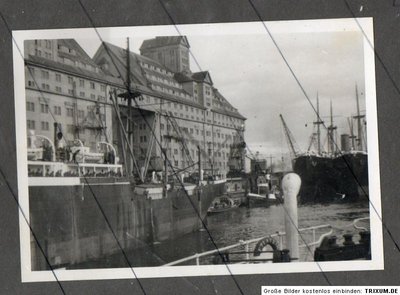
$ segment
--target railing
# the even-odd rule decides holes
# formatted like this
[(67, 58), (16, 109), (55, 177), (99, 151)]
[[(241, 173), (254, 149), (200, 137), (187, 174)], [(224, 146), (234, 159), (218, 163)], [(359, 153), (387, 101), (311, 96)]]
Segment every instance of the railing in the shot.
[(360, 226), (357, 224), (360, 222), (370, 220), (370, 218), (369, 217), (365, 217), (363, 218), (359, 218), (354, 220), (353, 223), (354, 228), (358, 229), (359, 230), (367, 231), (368, 229), (366, 227)]
[[(185, 262), (194, 260), (196, 261), (196, 265), (200, 265), (200, 259), (209, 256), (215, 255), (219, 255), (226, 252), (226, 251), (241, 247), (244, 247), (244, 251), (239, 253), (245, 254), (246, 258), (243, 262), (247, 262), (251, 263), (252, 245), (266, 238), (277, 238), (278, 240), (279, 249), (282, 250), (283, 248), (283, 239), (286, 234), (285, 232), (277, 232), (270, 235), (248, 240), (241, 240), (237, 243), (217, 249), (195, 254), (163, 265), (164, 266), (171, 266), (180, 264)], [(301, 248), (306, 248), (306, 252), (307, 256), (302, 260), (306, 259), (309, 254), (314, 252), (315, 246), (320, 244), (322, 242), (323, 238), (332, 234), (333, 230), (331, 225), (321, 225), (300, 229), (299, 230), (300, 234), (305, 232), (310, 231), (312, 235), (312, 242), (303, 244), (298, 247)], [(317, 241), (316, 238), (316, 230), (329, 229), (329, 231), (321, 235)]]
[(82, 163), (78, 164), (58, 162), (36, 161), (28, 161), (28, 177), (80, 177), (84, 176), (89, 177), (99, 177), (122, 176), (122, 165), (118, 164), (106, 164), (86, 163)]

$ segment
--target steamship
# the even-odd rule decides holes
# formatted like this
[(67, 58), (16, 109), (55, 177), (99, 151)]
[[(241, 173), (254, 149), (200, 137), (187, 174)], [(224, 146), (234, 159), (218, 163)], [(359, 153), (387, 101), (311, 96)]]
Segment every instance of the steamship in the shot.
[(335, 134), (337, 127), (333, 125), (332, 104), (331, 105), (330, 125), (327, 128), (328, 152), (322, 152), (320, 125), (324, 124), (319, 115), (319, 101), (317, 95), (317, 119), (314, 123), (317, 127), (317, 132), (313, 135), (312, 140), (316, 139), (317, 151), (302, 154), (296, 153), (293, 159), (293, 171), (301, 177), (302, 181), (301, 189), (299, 194), (301, 203), (348, 202), (352, 202), (362, 200), (368, 200), (368, 160), (367, 153), (363, 148), (363, 131), (362, 120), (365, 116), (360, 114), (358, 95), (357, 87), (356, 86), (357, 109), (357, 115), (352, 118), (357, 121), (358, 129), (358, 134), (356, 137), (353, 133), (352, 121), (349, 121), (351, 135), (342, 134), (342, 148), (340, 151), (335, 141)]

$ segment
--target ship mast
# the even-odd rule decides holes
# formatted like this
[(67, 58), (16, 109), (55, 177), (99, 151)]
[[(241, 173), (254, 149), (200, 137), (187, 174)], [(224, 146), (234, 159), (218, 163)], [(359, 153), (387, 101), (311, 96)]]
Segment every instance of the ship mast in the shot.
[[(133, 146), (133, 142), (132, 121), (132, 107), (131, 86), (131, 79), (130, 74), (131, 76), (130, 63), (130, 53), (129, 38), (127, 38), (127, 50), (126, 54), (127, 67), (127, 71), (126, 75), (128, 95), (127, 101), (128, 105), (128, 111), (127, 128), (128, 140), (131, 147)], [(129, 161), (128, 167), (129, 175), (127, 176), (132, 176), (133, 169), (133, 160), (130, 156)]]
[(332, 156), (335, 154), (336, 150), (335, 148), (334, 133), (337, 128), (337, 127), (333, 125), (333, 116), (332, 99), (330, 102), (330, 125), (328, 128), (328, 151)]
[(314, 123), (314, 125), (317, 125), (317, 139), (318, 155), (322, 154), (321, 153), (321, 142), (320, 125), (324, 123), (323, 122), (320, 117), (319, 108), (319, 96), (317, 91), (317, 119)]
[[(116, 90), (114, 90), (114, 95), (110, 91), (110, 98), (112, 101), (113, 105), (120, 127), (120, 131), (122, 134), (125, 141), (126, 142), (122, 142), (122, 150), (125, 161), (126, 155), (125, 149), (127, 150), (131, 157), (127, 160), (125, 164), (127, 176), (133, 176), (133, 169), (135, 168), (139, 177), (142, 182), (144, 181), (144, 176), (142, 175), (135, 157), (133, 149), (133, 130), (132, 107), (132, 100), (142, 95), (139, 91), (132, 91), (131, 88), (130, 56), (129, 43), (129, 38), (127, 38), (127, 49), (126, 56), (127, 68), (126, 79), (127, 93), (122, 93), (117, 95)], [(126, 120), (126, 129), (124, 128), (124, 124), (121, 117), (121, 113), (119, 109), (118, 101), (117, 96), (127, 100), (128, 112), (127, 117), (125, 114)]]
[(347, 119), (350, 131), (350, 137), (349, 137), (351, 140), (351, 149), (354, 150), (355, 148), (355, 139), (353, 127), (353, 123), (352, 119), (348, 117)]
[(360, 112), (359, 99), (358, 92), (357, 83), (355, 87), (356, 94), (357, 110), (357, 115), (353, 118), (357, 119), (357, 126), (358, 132), (356, 142), (357, 140), (357, 147), (359, 151), (362, 151), (363, 149), (362, 134), (363, 132), (362, 128), (361, 119), (365, 117), (365, 116), (360, 114)]

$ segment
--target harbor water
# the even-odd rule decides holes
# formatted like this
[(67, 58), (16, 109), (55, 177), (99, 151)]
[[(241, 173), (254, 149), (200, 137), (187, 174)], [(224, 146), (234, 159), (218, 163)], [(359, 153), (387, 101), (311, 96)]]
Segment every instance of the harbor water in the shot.
[[(279, 231), (284, 231), (284, 208), (280, 205), (273, 205), (268, 207), (258, 207), (254, 208), (240, 207), (233, 210), (210, 215), (206, 218), (207, 229), (188, 234), (179, 238), (160, 243), (155, 242), (151, 245), (145, 245), (141, 248), (130, 251), (126, 250), (106, 257), (71, 266), (72, 269), (83, 268), (103, 268), (159, 266), (194, 254), (216, 249), (216, 247), (221, 248), (236, 243), (240, 240), (247, 240), (273, 234)], [(345, 233), (357, 233), (352, 224), (354, 219), (361, 218), (369, 216), (368, 202), (357, 203), (325, 204), (303, 205), (299, 207), (299, 228), (304, 228), (326, 224), (333, 226), (333, 233), (340, 238)], [(299, 241), (305, 240), (310, 241), (309, 235), (301, 234)], [(202, 259), (201, 264), (211, 264), (212, 259)], [(194, 260), (182, 264), (196, 264)], [(326, 229), (318, 234), (325, 233)]]

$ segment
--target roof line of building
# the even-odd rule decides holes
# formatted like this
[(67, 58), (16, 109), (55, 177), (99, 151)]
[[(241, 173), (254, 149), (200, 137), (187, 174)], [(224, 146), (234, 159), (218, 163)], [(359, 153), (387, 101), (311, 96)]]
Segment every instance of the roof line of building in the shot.
[[(28, 59), (25, 59), (26, 64), (30, 65), (34, 65), (43, 68), (53, 70), (67, 74), (71, 74), (80, 77), (90, 79), (94, 81), (103, 83), (109, 85), (113, 87), (117, 87), (125, 90), (125, 85), (114, 82), (104, 79), (84, 75), (84, 74), (53, 67), (49, 65), (45, 65)], [(184, 101), (180, 99), (177, 99), (172, 96), (168, 94), (163, 95), (156, 92), (152, 90), (150, 91), (139, 89), (135, 87), (134, 89), (140, 91), (144, 95), (149, 95), (154, 97), (163, 99), (178, 103), (186, 104), (203, 110), (207, 110), (208, 108), (190, 101)], [(228, 112), (230, 111), (215, 109), (210, 109), (211, 111), (222, 114), (246, 120), (246, 118), (239, 114)], [(53, 94), (61, 94), (55, 92)], [(48, 92), (47, 90), (43, 92)], [(60, 95), (65, 95), (64, 93)], [(116, 79), (118, 78), (112, 77)], [(113, 76), (106, 76), (111, 77)]]

